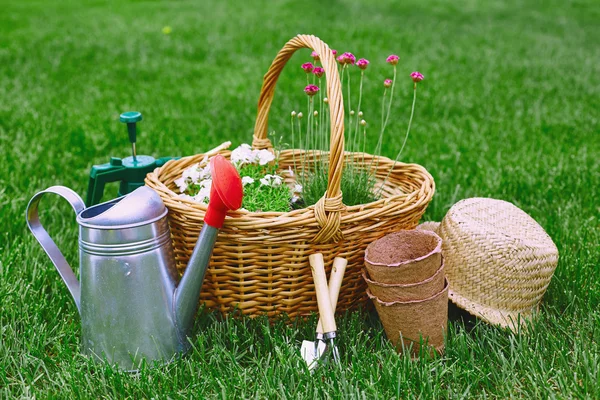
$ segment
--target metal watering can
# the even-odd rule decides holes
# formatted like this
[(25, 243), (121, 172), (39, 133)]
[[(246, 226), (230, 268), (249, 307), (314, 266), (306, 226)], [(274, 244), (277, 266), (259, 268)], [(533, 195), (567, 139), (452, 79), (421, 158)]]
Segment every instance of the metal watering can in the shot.
[[(212, 185), (210, 200), (202, 229), (185, 273), (180, 282), (176, 269), (167, 217), (167, 210), (158, 194), (144, 185), (126, 196), (87, 208), (77, 193), (65, 187), (53, 186), (33, 196), (28, 205), (26, 214), (28, 227), (51, 259), (75, 300), (82, 322), (82, 352), (97, 359), (105, 359), (125, 370), (137, 370), (143, 360), (168, 361), (189, 348), (188, 340), (197, 308), (201, 287), (217, 236), (227, 212), (241, 207), (243, 192), (241, 180), (235, 167), (221, 155), (211, 158)], [(66, 199), (76, 212), (79, 229), (80, 282), (38, 218), (38, 204), (45, 193), (54, 193)]]

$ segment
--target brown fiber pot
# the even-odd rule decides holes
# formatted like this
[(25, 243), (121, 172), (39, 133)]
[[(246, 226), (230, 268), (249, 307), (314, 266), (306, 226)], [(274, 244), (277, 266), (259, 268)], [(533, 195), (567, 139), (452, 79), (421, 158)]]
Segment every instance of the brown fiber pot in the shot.
[(433, 276), (439, 269), (442, 264), (442, 239), (432, 231), (416, 230), (401, 230), (387, 235), (371, 243), (365, 251), (365, 266), (371, 279), (379, 283), (398, 284), (408, 284), (422, 282)]
[(367, 282), (370, 292), (382, 301), (387, 302), (402, 301), (421, 300), (426, 299), (438, 293), (443, 290), (445, 279), (443, 262), (433, 276), (421, 282), (406, 284), (390, 284), (377, 282), (369, 279), (367, 272), (363, 269), (362, 273), (363, 279)]
[(403, 302), (383, 302), (375, 296), (367, 289), (367, 294), (373, 301), (387, 336), (399, 353), (410, 351), (413, 356), (419, 355), (421, 344), (428, 346), (430, 355), (435, 352), (442, 354), (444, 350), (444, 341), (447, 328), (448, 308), (448, 284), (446, 279), (444, 290), (427, 299)]

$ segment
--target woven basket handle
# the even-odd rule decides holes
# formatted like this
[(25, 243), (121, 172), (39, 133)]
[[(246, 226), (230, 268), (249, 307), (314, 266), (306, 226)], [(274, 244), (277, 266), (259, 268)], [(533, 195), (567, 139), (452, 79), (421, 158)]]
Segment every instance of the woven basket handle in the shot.
[(264, 77), (258, 104), (258, 110), (253, 139), (253, 148), (264, 149), (272, 148), (272, 144), (267, 137), (268, 129), (268, 116), (274, 95), (277, 80), (283, 68), (296, 50), (308, 47), (318, 53), (326, 75), (327, 95), (329, 101), (331, 126), (328, 182), (327, 191), (315, 206), (315, 217), (321, 229), (312, 242), (321, 243), (326, 242), (332, 239), (337, 242), (342, 239), (340, 227), (340, 214), (345, 208), (342, 202), (342, 194), (340, 189), (344, 159), (344, 111), (341, 85), (335, 58), (328, 45), (318, 38), (311, 35), (299, 35), (288, 41), (279, 52)]

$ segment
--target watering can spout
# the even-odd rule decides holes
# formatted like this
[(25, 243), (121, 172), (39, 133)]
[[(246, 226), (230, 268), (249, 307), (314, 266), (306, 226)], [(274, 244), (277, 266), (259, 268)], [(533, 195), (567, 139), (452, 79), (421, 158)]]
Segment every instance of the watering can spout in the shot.
[(191, 330), (199, 299), (202, 285), (219, 229), (222, 227), (227, 212), (241, 207), (243, 195), (243, 189), (241, 179), (235, 167), (220, 154), (211, 159), (210, 164), (212, 179), (210, 199), (203, 226), (193, 252), (181, 281), (175, 290), (174, 299), (174, 307), (175, 319), (180, 331), (186, 334)]

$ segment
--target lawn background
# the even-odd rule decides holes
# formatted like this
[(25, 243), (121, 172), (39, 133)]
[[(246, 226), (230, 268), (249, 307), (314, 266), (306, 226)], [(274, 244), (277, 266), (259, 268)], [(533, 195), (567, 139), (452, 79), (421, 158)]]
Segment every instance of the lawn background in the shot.
[[(477, 397), (486, 398), (600, 398), (600, 315), (599, 216), (600, 4), (596, 1), (349, 1), (127, 1), (0, 1), (0, 280), (0, 397), (177, 398), (304, 398), (415, 398)], [(562, 257), (545, 298), (541, 316), (524, 335), (458, 319), (450, 324), (446, 354), (441, 359), (413, 361), (397, 356), (386, 341), (376, 316), (365, 312), (349, 313), (339, 322), (343, 370), (323, 369), (312, 377), (303, 372), (297, 345), (311, 336), (316, 322), (270, 325), (263, 319), (224, 320), (212, 314), (199, 317), (193, 351), (180, 361), (133, 376), (90, 361), (79, 355), (80, 322), (73, 302), (50, 261), (25, 226), (24, 210), (31, 195), (49, 186), (63, 184), (85, 196), (90, 165), (130, 153), (124, 127), (118, 121), (119, 112), (138, 109), (144, 116), (138, 137), (138, 153), (158, 156), (196, 154), (230, 139), (236, 145), (251, 140), (262, 75), (281, 46), (296, 33), (313, 33), (340, 51), (351, 51), (370, 60), (364, 102), (372, 149), (376, 141), (382, 80), (391, 74), (384, 57), (394, 52), (400, 55), (397, 102), (382, 154), (393, 158), (402, 143), (411, 93), (410, 71), (419, 70), (426, 76), (421, 85), (413, 129), (402, 159), (424, 165), (435, 178), (437, 191), (424, 219), (440, 220), (452, 204), (465, 197), (486, 196), (512, 201), (536, 219), (556, 242)], [(290, 111), (304, 105), (301, 63), (310, 60), (308, 49), (295, 56), (281, 78), (271, 115), (271, 130), (286, 135)], [(72, 265), (76, 266), (76, 223), (67, 205), (56, 199), (44, 199), (42, 219)], [(165, 25), (173, 28), (169, 36), (160, 31)]]

